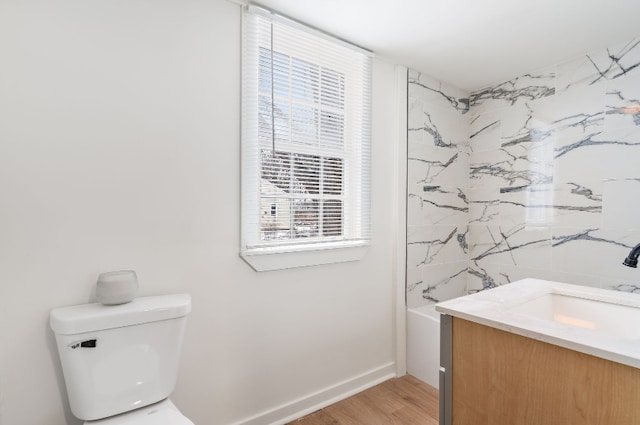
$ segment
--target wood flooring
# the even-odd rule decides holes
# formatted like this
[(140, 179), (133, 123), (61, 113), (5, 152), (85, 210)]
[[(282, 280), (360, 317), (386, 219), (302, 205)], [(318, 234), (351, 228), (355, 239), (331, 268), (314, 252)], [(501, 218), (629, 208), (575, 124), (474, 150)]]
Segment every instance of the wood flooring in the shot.
[(438, 390), (409, 375), (398, 378), (394, 378), (339, 402), (290, 423), (289, 425), (438, 425)]

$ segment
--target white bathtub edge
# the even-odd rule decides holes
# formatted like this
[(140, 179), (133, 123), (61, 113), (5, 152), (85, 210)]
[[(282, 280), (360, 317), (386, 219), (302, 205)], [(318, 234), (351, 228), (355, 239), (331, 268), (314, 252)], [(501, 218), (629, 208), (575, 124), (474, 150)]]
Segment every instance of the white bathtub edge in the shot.
[(439, 387), (440, 343), (440, 314), (435, 309), (435, 303), (417, 308), (407, 308), (407, 373), (437, 389)]

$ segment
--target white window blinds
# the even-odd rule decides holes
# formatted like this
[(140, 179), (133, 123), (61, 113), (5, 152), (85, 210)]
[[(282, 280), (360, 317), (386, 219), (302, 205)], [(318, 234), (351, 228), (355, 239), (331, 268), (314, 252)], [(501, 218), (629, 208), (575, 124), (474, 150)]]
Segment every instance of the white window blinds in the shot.
[(241, 251), (247, 252), (263, 249), (307, 249), (311, 246), (331, 247), (367, 243), (370, 236), (370, 123), (371, 56), (368, 52), (257, 7), (249, 6), (244, 14), (243, 45), (242, 184), (242, 234)]

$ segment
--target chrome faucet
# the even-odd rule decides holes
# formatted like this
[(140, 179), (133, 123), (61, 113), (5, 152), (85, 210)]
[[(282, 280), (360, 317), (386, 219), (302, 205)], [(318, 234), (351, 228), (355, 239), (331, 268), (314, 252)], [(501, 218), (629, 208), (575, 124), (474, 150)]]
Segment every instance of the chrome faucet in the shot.
[(640, 257), (640, 243), (633, 248), (623, 262), (623, 265), (630, 267), (637, 268), (638, 260), (639, 255)]

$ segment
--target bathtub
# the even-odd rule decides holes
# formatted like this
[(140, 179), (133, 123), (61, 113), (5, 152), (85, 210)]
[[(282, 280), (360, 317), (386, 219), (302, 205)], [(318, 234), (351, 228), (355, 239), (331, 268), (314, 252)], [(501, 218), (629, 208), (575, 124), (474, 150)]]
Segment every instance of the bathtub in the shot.
[(435, 304), (407, 309), (407, 373), (437, 389), (439, 387), (440, 323), (440, 314), (435, 311)]

